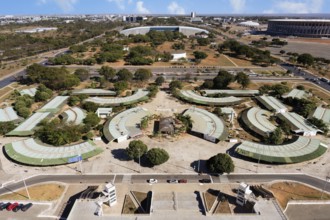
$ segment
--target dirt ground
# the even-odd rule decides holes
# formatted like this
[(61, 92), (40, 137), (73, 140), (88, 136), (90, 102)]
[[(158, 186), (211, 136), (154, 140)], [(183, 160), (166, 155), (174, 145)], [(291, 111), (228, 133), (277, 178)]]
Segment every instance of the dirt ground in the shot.
[(65, 189), (65, 186), (57, 184), (46, 184), (42, 185), (38, 185), (30, 187), (28, 187), (28, 191), (31, 198), (30, 200), (25, 189), (24, 189), (8, 194), (7, 194), (0, 196), (0, 200), (23, 200), (44, 201), (51, 201), (56, 200), (61, 197), (61, 196)]
[(278, 182), (280, 183), (275, 183), (268, 187), (273, 193), (275, 197), (283, 209), (285, 209), (287, 205), (287, 203), (291, 200), (321, 200), (321, 195), (323, 200), (330, 200), (330, 194), (324, 193), (323, 196), (321, 191), (320, 191), (305, 185), (299, 183), (293, 182)]

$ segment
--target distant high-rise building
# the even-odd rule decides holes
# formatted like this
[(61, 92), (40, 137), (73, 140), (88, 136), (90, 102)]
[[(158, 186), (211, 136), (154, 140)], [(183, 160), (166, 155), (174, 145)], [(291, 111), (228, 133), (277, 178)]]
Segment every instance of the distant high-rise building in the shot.
[(195, 18), (196, 16), (196, 12), (191, 12), (191, 18)]

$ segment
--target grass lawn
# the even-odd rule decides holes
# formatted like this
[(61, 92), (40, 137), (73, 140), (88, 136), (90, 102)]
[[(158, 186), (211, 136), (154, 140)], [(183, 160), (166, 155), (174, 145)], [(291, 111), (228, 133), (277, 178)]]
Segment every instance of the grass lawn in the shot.
[[(281, 182), (273, 184), (268, 188), (273, 192), (273, 193), (275, 197), (278, 201), (282, 208), (285, 209), (287, 205), (287, 203), (291, 200), (321, 200), (321, 198), (322, 192), (320, 191), (305, 185), (299, 183), (293, 182)], [(323, 200), (330, 200), (330, 194), (324, 193), (323, 196)]]
[[(29, 195), (30, 193), (31, 200), (38, 201), (52, 201), (56, 200), (61, 197), (65, 189), (65, 186), (57, 184), (45, 184), (43, 185), (39, 185), (28, 187)], [(28, 198), (27, 193), (25, 189), (21, 189), (21, 190), (0, 196), (0, 200), (28, 200)]]
[(215, 211), (215, 214), (231, 214), (231, 209), (230, 211), (229, 202), (227, 201), (223, 201), (225, 202), (220, 202), (220, 205), (219, 203)]
[(125, 195), (125, 198), (123, 207), (122, 214), (132, 214), (136, 213), (138, 209), (135, 206), (132, 200), (129, 195)]
[(203, 193), (205, 201), (205, 203), (207, 211), (211, 211), (210, 210), (216, 200), (217, 196), (210, 193), (208, 192), (204, 192), (206, 193)]

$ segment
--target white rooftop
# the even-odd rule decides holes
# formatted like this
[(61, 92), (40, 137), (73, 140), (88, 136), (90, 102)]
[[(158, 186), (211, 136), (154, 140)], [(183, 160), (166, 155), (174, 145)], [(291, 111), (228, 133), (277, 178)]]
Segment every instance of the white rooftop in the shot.
[(329, 124), (330, 124), (330, 109), (326, 109), (321, 107), (316, 107), (318, 108), (314, 111), (313, 116), (314, 117), (323, 121), (324, 123)]
[(26, 94), (32, 97), (34, 97), (37, 91), (37, 88), (28, 88), (30, 89), (25, 89), (20, 91), (20, 93), (22, 96)]
[(7, 107), (3, 109), (0, 109), (0, 122), (5, 122), (14, 121), (19, 119), (19, 117), (16, 112), (17, 111), (14, 111), (13, 107)]
[(308, 95), (304, 90), (294, 89), (292, 90), (287, 94), (282, 96), (284, 98), (290, 98), (288, 97), (301, 99), (303, 98), (307, 98), (308, 96)]

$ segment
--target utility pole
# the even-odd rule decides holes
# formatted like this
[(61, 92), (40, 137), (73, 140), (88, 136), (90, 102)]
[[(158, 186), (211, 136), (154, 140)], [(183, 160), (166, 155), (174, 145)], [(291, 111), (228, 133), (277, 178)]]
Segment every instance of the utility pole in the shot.
[(200, 173), (200, 153), (199, 151), (199, 155), (198, 166), (198, 173)]
[(140, 148), (138, 148), (138, 152), (139, 156), (138, 154), (139, 158), (138, 156), (139, 164), (139, 173), (141, 173), (141, 169), (140, 160), (141, 155), (140, 154)]
[(322, 193), (320, 198), (322, 201), (324, 193), (324, 192), (326, 189), (328, 181), (329, 183), (330, 181), (330, 177), (328, 172), (328, 176), (327, 174), (325, 181), (326, 180), (324, 187), (322, 191)]
[(24, 186), (27, 193), (28, 198), (31, 199), (30, 196), (27, 186), (25, 180), (22, 176), (23, 175), (21, 175)]

